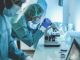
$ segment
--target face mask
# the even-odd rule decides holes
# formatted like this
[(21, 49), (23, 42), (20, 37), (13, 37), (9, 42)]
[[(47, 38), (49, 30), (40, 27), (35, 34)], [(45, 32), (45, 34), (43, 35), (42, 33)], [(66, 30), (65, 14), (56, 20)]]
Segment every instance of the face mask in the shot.
[(33, 16), (31, 21), (29, 21), (29, 27), (32, 29), (37, 29), (39, 24), (41, 23), (41, 15), (37, 16)]
[(29, 28), (34, 30), (38, 28), (38, 26), (39, 22), (38, 24), (34, 23), (31, 21), (29, 21), (28, 24)]

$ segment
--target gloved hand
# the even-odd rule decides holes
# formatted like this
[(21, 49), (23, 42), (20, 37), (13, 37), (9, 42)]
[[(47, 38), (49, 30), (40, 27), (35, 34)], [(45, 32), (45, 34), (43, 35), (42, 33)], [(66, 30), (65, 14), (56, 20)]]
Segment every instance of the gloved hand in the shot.
[(48, 28), (48, 25), (49, 27), (51, 23), (50, 19), (47, 18), (46, 17), (42, 23), (42, 26), (46, 28)]

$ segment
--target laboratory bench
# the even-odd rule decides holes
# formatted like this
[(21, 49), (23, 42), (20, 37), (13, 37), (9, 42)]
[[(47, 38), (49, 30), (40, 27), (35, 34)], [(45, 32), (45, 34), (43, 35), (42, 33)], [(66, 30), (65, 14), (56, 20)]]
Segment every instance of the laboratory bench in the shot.
[(77, 45), (77, 41), (74, 39), (72, 39), (64, 40), (64, 37), (61, 36), (56, 39), (60, 44), (60, 47), (45, 47), (44, 44), (44, 35), (39, 41), (39, 42), (36, 48), (33, 56), (33, 60), (71, 60), (69, 59), (70, 57), (69, 58), (73, 45), (77, 46), (76, 43)]
[[(74, 60), (70, 58), (72, 57), (71, 56), (75, 54), (76, 56), (77, 56), (78, 54), (79, 58), (78, 60), (80, 60), (80, 39), (75, 37), (72, 37), (72, 39), (70, 38), (65, 39), (65, 36), (64, 35), (60, 35), (60, 37), (58, 37), (57, 36), (56, 41), (60, 43), (60, 46), (56, 47), (53, 46), (49, 47), (51, 46), (48, 47), (44, 46), (45, 41), (44, 38), (46, 37), (43, 36), (39, 41), (35, 49), (33, 48), (29, 48), (29, 50), (27, 45), (27, 48), (26, 45), (26, 43), (23, 47), (25, 48), (26, 47), (26, 48), (26, 49), (21, 48), (22, 50), (28, 53), (29, 53), (29, 56), (30, 54), (33, 58), (33, 60), (71, 60), (69, 59)], [(74, 50), (78, 52), (77, 55), (76, 54), (77, 53), (73, 53), (74, 51)], [(22, 43), (20, 44), (24, 45)], [(74, 48), (75, 45), (76, 48)]]

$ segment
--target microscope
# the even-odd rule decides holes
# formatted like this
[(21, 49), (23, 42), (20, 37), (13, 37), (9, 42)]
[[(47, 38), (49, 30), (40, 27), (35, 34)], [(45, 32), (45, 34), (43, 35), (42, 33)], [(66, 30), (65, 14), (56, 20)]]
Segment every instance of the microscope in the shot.
[[(45, 32), (44, 41), (44, 46), (47, 47), (59, 47), (60, 45), (58, 41), (56, 40), (58, 36), (59, 38), (60, 34), (58, 31), (57, 27), (51, 26), (48, 28), (47, 29)], [(50, 34), (48, 33), (51, 32)]]

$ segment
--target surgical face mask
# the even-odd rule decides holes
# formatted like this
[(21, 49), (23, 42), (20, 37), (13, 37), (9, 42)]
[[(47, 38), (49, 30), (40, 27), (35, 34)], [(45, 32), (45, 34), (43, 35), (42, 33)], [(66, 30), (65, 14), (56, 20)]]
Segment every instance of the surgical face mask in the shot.
[(33, 20), (29, 21), (29, 24), (28, 24), (31, 29), (37, 29), (39, 24), (41, 23), (41, 16), (33, 16), (31, 19)]
[(28, 24), (29, 28), (34, 30), (38, 28), (38, 24), (40, 23), (35, 23), (31, 21), (29, 21)]
[(40, 19), (36, 20), (31, 22), (34, 24), (39, 24), (40, 23)]

